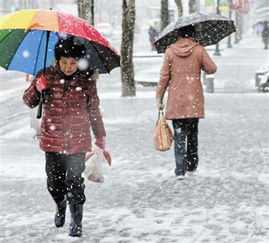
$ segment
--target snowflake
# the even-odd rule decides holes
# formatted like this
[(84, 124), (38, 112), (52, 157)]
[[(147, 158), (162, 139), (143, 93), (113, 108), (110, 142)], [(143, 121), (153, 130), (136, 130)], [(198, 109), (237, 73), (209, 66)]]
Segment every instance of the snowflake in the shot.
[(23, 51), (22, 55), (24, 56), (22, 57), (28, 58), (30, 56), (30, 52), (28, 50), (24, 50), (26, 51)]

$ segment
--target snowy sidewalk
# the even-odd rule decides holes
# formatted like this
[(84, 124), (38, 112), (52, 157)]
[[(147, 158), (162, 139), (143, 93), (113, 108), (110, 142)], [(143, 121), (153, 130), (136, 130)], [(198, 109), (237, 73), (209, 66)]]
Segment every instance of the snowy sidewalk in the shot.
[[(113, 158), (111, 172), (102, 185), (86, 181), (86, 198), (83, 225), (83, 235), (81, 239), (72, 239), (67, 236), (70, 217), (68, 211), (66, 225), (58, 230), (53, 226), (54, 205), (46, 188), (44, 154), (38, 147), (38, 141), (32, 139), (34, 131), (30, 129), (30, 123), (28, 109), (21, 101), (22, 89), (16, 97), (13, 92), (5, 91), (5, 99), (0, 100), (2, 115), (0, 122), (9, 124), (0, 127), (0, 205), (1, 209), (0, 220), (0, 242), (9, 243), (17, 242), (64, 243), (68, 242), (103, 243), (165, 243), (176, 242), (185, 243), (267, 243), (269, 238), (269, 133), (268, 128), (269, 118), (268, 93), (256, 93), (254, 89), (254, 78), (253, 71), (268, 58), (257, 38), (245, 39), (232, 49), (223, 50), (222, 56), (215, 59), (219, 67), (216, 77), (217, 93), (205, 94), (206, 104), (206, 119), (200, 120), (199, 133), (199, 167), (196, 174), (181, 181), (176, 180), (174, 174), (174, 159), (173, 150), (166, 152), (156, 152), (153, 146), (153, 132), (157, 117), (157, 111), (155, 103), (155, 88), (137, 87), (137, 97), (129, 98), (120, 98), (120, 77), (119, 70), (113, 71), (111, 75), (101, 76), (98, 86), (107, 134), (107, 147)], [(16, 109), (20, 111), (19, 117), (14, 118)], [(146, 68), (143, 63), (136, 69)], [(154, 68), (161, 68), (155, 62)]]
[(100, 242), (105, 243), (128, 242), (150, 242), (154, 243), (173, 242), (188, 243), (192, 242), (229, 243), (233, 242), (264, 243), (268, 241), (269, 235), (268, 223), (269, 218), (268, 135), (268, 94), (206, 94), (206, 111), (207, 118), (200, 123), (200, 162), (198, 172), (184, 181), (176, 181), (174, 175), (174, 160), (173, 151), (161, 153), (153, 149), (153, 131), (157, 116), (154, 98), (154, 89), (139, 89), (137, 98), (122, 98), (100, 92), (107, 132), (108, 147), (113, 159), (113, 166), (110, 175), (103, 184), (96, 184), (85, 180), (87, 201), (85, 207), (83, 226), (83, 237), (79, 240), (70, 239), (67, 235), (69, 219), (69, 212), (65, 227), (57, 230), (53, 224), (54, 205), (46, 189), (46, 181), (44, 167), (44, 155), (38, 148), (37, 141), (31, 139), (32, 133), (30, 129), (19, 130), (10, 137), (1, 138), (0, 149), (1, 160), (0, 175), (0, 201), (2, 212), (0, 218), (1, 235), (0, 242)]

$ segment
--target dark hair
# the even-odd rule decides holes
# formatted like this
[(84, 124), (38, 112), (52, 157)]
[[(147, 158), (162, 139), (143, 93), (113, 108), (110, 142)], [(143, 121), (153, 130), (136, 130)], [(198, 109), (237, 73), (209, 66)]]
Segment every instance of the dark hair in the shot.
[(80, 39), (72, 36), (71, 37), (64, 39), (59, 39), (55, 46), (55, 51), (54, 49), (56, 61), (57, 60), (58, 62), (60, 59), (60, 57), (67, 57), (80, 58), (84, 56), (86, 51), (85, 48), (85, 47)]

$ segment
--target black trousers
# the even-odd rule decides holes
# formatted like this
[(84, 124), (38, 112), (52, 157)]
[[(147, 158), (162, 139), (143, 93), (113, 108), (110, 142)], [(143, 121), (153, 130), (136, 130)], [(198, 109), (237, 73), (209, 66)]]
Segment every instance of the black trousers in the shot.
[(175, 174), (178, 175), (184, 175), (188, 171), (193, 171), (197, 168), (198, 164), (198, 128), (199, 118), (187, 118), (185, 119), (178, 119), (172, 120), (174, 129), (174, 145), (176, 165)]
[(85, 153), (67, 154), (61, 154), (54, 152), (45, 152), (46, 160), (47, 187), (49, 192), (53, 198), (56, 203), (60, 202), (66, 197), (70, 205), (77, 204), (83, 204), (86, 199), (84, 193), (85, 186), (83, 182), (84, 182), (84, 178), (81, 176), (85, 168), (85, 163), (84, 161)]

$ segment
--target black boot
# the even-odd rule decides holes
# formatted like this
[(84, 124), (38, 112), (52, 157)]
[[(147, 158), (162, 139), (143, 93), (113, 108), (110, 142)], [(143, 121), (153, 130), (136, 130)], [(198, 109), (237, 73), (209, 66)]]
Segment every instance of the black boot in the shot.
[(65, 211), (66, 213), (67, 202), (65, 198), (64, 200), (56, 203), (57, 207), (54, 219), (55, 226), (58, 227), (62, 227), (64, 225), (65, 221)]
[(71, 216), (70, 231), (69, 236), (76, 237), (80, 237), (82, 233), (82, 225), (83, 209), (83, 205), (81, 204), (72, 204), (74, 205), (69, 205), (70, 209)]

